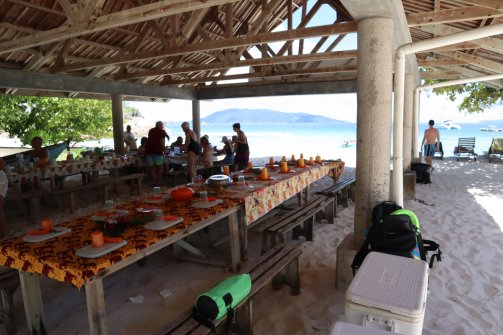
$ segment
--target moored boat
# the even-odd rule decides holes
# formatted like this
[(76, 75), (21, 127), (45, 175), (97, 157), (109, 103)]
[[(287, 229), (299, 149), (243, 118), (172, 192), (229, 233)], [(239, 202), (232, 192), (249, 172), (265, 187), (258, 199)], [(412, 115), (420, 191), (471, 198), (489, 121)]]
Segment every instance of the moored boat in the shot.
[(486, 132), (501, 132), (502, 130), (502, 128), (500, 127), (498, 127), (494, 125), (489, 125), (489, 126), (481, 128), (480, 129), (481, 131)]

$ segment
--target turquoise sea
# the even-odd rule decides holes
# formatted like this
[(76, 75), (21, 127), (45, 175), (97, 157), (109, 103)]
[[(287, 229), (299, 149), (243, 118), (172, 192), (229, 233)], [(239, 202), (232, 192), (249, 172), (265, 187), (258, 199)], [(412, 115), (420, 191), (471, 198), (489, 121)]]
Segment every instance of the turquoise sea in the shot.
[[(311, 156), (320, 155), (324, 158), (341, 158), (350, 166), (355, 166), (356, 156), (356, 144), (345, 148), (342, 143), (347, 140), (356, 139), (356, 123), (336, 122), (334, 123), (275, 123), (271, 124), (265, 123), (242, 123), (241, 127), (248, 137), (252, 157), (278, 157), (295, 155), (297, 159), (302, 152), (306, 160)], [(482, 132), (479, 128), (495, 125), (503, 128), (503, 120), (477, 123), (460, 123), (461, 129), (445, 129), (439, 128), (445, 156), (453, 156), (453, 150), (460, 137), (476, 137), (476, 153), (482, 154), (487, 151), (494, 137), (503, 137), (503, 133), (491, 132)], [(201, 124), (201, 135), (208, 135), (213, 146), (222, 147), (221, 140), (222, 136), (230, 137), (235, 134), (232, 129), (232, 124)], [(172, 123), (166, 123), (166, 129), (173, 142), (177, 136), (183, 136), (180, 126), (180, 122)], [(418, 143), (420, 145), (427, 124), (420, 124)], [(101, 140), (101, 145), (113, 145), (113, 140)], [(146, 134), (135, 134), (139, 138)]]

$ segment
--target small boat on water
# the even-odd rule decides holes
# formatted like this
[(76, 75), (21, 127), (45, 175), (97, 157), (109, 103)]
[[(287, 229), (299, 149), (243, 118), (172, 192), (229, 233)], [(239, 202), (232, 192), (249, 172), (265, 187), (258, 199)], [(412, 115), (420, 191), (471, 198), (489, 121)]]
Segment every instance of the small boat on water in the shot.
[(346, 139), (348, 140), (344, 140), (342, 144), (343, 147), (351, 147), (357, 143), (357, 140), (355, 139)]
[(486, 132), (501, 132), (502, 130), (502, 128), (500, 127), (498, 127), (494, 125), (489, 125), (489, 126), (481, 128), (480, 129), (481, 131)]
[[(4, 159), (7, 165), (13, 165), (17, 163), (17, 159), (16, 154), (23, 154), (23, 159), (25, 164), (28, 164), (31, 156), (33, 149), (24, 147), (0, 147), (0, 153), (5, 156), (0, 156)], [(52, 145), (46, 146), (49, 152), (49, 160), (53, 160), (57, 158), (69, 145), (70, 140), (62, 142)]]
[(460, 125), (455, 123), (451, 120), (446, 120), (441, 123), (440, 127), (446, 129), (454, 129), (458, 130), (462, 128), (461, 127)]

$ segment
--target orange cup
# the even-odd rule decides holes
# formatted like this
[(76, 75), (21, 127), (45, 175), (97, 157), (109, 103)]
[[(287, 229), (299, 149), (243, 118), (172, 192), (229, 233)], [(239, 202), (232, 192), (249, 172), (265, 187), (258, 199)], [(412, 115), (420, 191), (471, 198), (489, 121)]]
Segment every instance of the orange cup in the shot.
[(228, 175), (230, 174), (229, 166), (223, 166), (223, 174)]
[(95, 248), (99, 248), (103, 246), (104, 244), (104, 239), (103, 232), (99, 231), (93, 231), (91, 234), (92, 243), (92, 247)]
[(281, 172), (285, 173), (289, 171), (288, 170), (287, 162), (282, 162), (281, 165)]
[(253, 169), (253, 163), (252, 162), (248, 162), (247, 167), (251, 169), (252, 167)]
[(53, 223), (52, 219), (48, 218), (46, 218), (41, 220), (41, 226), (43, 230), (51, 230), (53, 225)]
[(262, 168), (261, 173), (261, 179), (264, 179), (265, 180), (269, 178), (267, 169), (266, 168)]
[(282, 156), (282, 162), (286, 162), (286, 156)]
[(274, 158), (272, 157), (270, 157), (269, 162), (270, 165), (273, 165), (274, 163)]
[(312, 156), (310, 156), (309, 163), (310, 165), (314, 164), (314, 161)]
[(295, 161), (295, 155), (292, 155), (291, 157), (291, 161)]
[(321, 165), (322, 159), (321, 161), (321, 156), (317, 156), (317, 163), (320, 163)]
[(299, 167), (304, 167), (305, 166), (304, 159), (305, 158), (300, 158), (299, 163)]

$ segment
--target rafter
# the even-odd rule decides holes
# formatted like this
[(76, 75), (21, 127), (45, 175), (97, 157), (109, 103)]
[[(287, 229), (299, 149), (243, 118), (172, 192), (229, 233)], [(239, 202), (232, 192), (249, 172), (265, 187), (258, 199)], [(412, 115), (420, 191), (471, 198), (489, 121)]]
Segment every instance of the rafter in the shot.
[(119, 74), (115, 76), (116, 80), (132, 79), (165, 75), (170, 75), (182, 73), (198, 72), (202, 71), (224, 69), (231, 67), (260, 66), (277, 64), (327, 60), (351, 58), (356, 58), (356, 51), (352, 50), (353, 51), (341, 51), (315, 54), (284, 56), (260, 58), (256, 59), (248, 59), (234, 62), (214, 63), (174, 68), (170, 69), (157, 70), (126, 74)]
[(503, 16), (503, 11), (482, 7), (475, 6), (473, 7), (469, 7), (449, 9), (431, 12), (416, 13), (407, 15), (408, 26), (411, 27), (426, 25), (440, 24), (453, 22), (470, 21)]
[[(482, 76), (487, 75), (487, 73), (479, 71), (477, 71), (460, 66), (456, 65), (452, 65), (454, 66), (445, 66), (445, 69), (455, 71), (459, 73), (464, 77), (478, 77)], [(499, 89), (503, 87), (503, 80), (493, 80), (495, 81), (486, 82), (482, 82), (487, 86)]]
[(425, 60), (419, 60), (417, 61), (419, 66), (428, 67), (433, 67), (451, 65), (463, 65), (468, 64), (466, 61), (454, 59), (436, 59), (438, 58), (430, 59), (432, 58)]
[[(494, 52), (503, 53), (503, 39), (498, 38), (494, 37), (487, 37), (471, 41), (469, 42), (478, 44), (483, 48)], [(445, 25), (433, 25), (429, 26), (421, 26), (416, 28), (439, 36), (448, 35), (456, 33), (465, 31), (466, 30)]]
[(503, 3), (499, 0), (458, 0), (458, 2), (464, 3), (466, 4), (475, 5), (492, 9), (496, 9), (503, 10)]
[(68, 0), (57, 0), (57, 1), (61, 7), (62, 7), (66, 14), (68, 24), (73, 24), (78, 22), (78, 19), (79, 15), (76, 6), (71, 4)]
[(457, 79), (461, 77), (460, 74), (455, 71), (427, 71), (421, 71), (420, 74), (420, 78), (426, 80), (431, 80), (450, 79)]
[(213, 82), (241, 79), (262, 78), (272, 77), (285, 76), (308, 75), (315, 74), (324, 74), (344, 72), (356, 72), (356, 66), (350, 66), (344, 67), (329, 67), (312, 69), (308, 69), (298, 70), (299, 69), (267, 73), (259, 73), (261, 72), (238, 74), (232, 75), (210, 76), (188, 79), (174, 80), (165, 82), (162, 84), (170, 85), (192, 83), (210, 82), (215, 81)]
[(0, 43), (0, 54), (41, 45), (100, 31), (152, 20), (179, 13), (188, 12), (204, 8), (237, 1), (238, 0), (210, 0), (206, 1), (194, 0), (162, 0), (160, 1), (95, 18), (92, 25), (87, 24), (86, 20), (73, 25), (66, 24), (60, 27), (46, 31), (40, 32), (32, 36), (28, 36)]
[(470, 66), (471, 65), (475, 66), (497, 73), (503, 73), (503, 64), (475, 56), (466, 54), (458, 51), (452, 52), (441, 52), (438, 54), (445, 56), (464, 61), (468, 62)]
[(319, 26), (315, 27), (299, 29), (292, 31), (284, 31), (255, 35), (249, 35), (217, 40), (194, 45), (194, 44), (182, 46), (166, 51), (153, 51), (135, 55), (122, 55), (105, 59), (101, 59), (91, 60), (87, 62), (74, 64), (63, 67), (56, 67), (52, 72), (67, 72), (105, 65), (120, 64), (141, 60), (162, 58), (164, 57), (182, 55), (186, 54), (239, 47), (247, 47), (255, 44), (266, 43), (303, 38), (340, 34), (344, 34), (356, 31), (356, 23), (351, 22), (349, 23), (341, 23), (334, 25)]
[(38, 10), (53, 14), (66, 17), (66, 16), (65, 12), (60, 11), (56, 10), (30, 2), (31, 1), (15, 0), (6, 0), (9, 2), (23, 6), (28, 8), (32, 8)]

